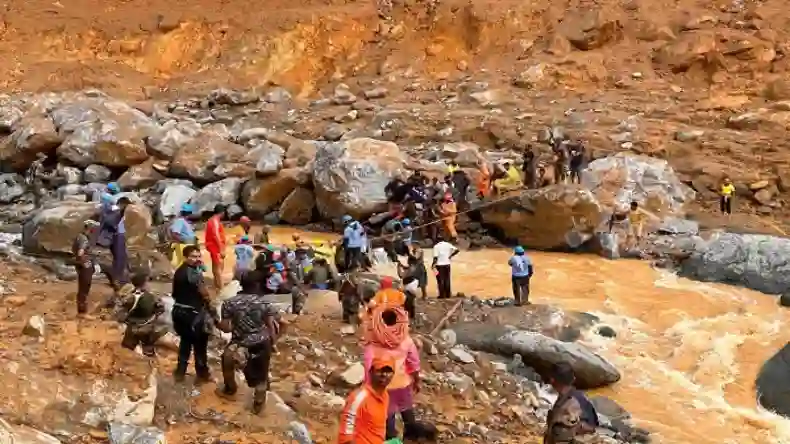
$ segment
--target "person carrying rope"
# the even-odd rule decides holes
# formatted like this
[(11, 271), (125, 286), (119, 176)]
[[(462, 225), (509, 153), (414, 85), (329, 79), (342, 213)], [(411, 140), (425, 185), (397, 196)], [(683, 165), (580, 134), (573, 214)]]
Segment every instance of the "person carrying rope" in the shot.
[(435, 438), (435, 428), (417, 422), (414, 410), (414, 395), (420, 391), (420, 361), (419, 352), (409, 332), (409, 320), (406, 311), (399, 305), (394, 305), (384, 302), (373, 307), (370, 316), (366, 322), (366, 344), (364, 350), (364, 365), (368, 376), (373, 367), (373, 363), (382, 360), (389, 360), (394, 363), (394, 375), (387, 389), (389, 400), (387, 415), (386, 440), (397, 438), (396, 415), (400, 414), (404, 424), (404, 439)]

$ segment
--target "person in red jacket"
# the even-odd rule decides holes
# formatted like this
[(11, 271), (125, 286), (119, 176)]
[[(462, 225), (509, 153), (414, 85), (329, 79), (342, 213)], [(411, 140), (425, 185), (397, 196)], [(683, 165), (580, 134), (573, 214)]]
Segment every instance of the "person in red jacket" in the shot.
[(352, 392), (347, 399), (340, 417), (340, 426), (338, 444), (382, 444), (385, 440), (389, 398), (387, 387), (391, 381), (394, 374), (395, 364), (392, 359), (382, 357), (374, 359), (371, 365), (369, 382)]
[(224, 227), (222, 223), (222, 219), (225, 215), (227, 208), (223, 205), (217, 205), (214, 209), (214, 214), (208, 221), (206, 226), (205, 241), (205, 245), (210, 255), (212, 266), (212, 271), (214, 282), (214, 286), (218, 291), (223, 287), (222, 272), (223, 274), (226, 243)]

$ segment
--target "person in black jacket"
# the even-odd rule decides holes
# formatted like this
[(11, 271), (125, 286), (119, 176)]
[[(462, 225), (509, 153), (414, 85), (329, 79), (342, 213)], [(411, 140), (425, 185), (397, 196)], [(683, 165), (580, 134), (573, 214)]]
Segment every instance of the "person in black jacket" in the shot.
[(195, 384), (201, 384), (211, 380), (208, 364), (207, 349), (212, 325), (217, 324), (218, 317), (215, 310), (211, 305), (211, 299), (204, 280), (201, 259), (201, 252), (197, 246), (189, 245), (183, 250), (184, 262), (176, 271), (173, 278), (172, 296), (174, 300), (172, 319), (174, 329), (180, 338), (177, 367), (174, 373), (174, 378), (178, 383), (184, 380), (190, 357), (194, 353), (194, 363), (196, 375)]

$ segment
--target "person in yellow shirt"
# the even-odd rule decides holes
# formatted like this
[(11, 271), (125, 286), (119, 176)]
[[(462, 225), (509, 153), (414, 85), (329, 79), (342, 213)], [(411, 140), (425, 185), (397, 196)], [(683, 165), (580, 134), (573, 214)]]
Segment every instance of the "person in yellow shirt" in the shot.
[(729, 178), (725, 178), (721, 187), (720, 192), (720, 210), (722, 214), (731, 215), (732, 209), (732, 199), (734, 195), (736, 189), (732, 182)]
[(505, 177), (494, 181), (494, 188), (498, 194), (519, 189), (523, 187), (523, 182), (520, 171), (508, 162), (503, 164), (503, 168), (505, 171)]
[(628, 215), (630, 225), (629, 238), (629, 243), (637, 247), (643, 236), (646, 215), (642, 209), (640, 209), (636, 201), (631, 201), (630, 208)]

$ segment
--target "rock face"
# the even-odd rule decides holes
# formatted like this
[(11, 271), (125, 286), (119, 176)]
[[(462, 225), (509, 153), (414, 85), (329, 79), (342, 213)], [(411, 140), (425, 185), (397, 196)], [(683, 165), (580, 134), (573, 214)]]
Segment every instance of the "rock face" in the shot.
[(164, 218), (174, 216), (180, 213), (181, 206), (189, 202), (197, 192), (194, 188), (185, 184), (176, 183), (166, 185), (158, 206), (159, 217)]
[(790, 344), (787, 344), (773, 356), (765, 362), (758, 375), (755, 383), (756, 387), (758, 403), (765, 408), (785, 417), (790, 417)]
[(281, 203), (287, 197), (299, 186), (307, 183), (308, 178), (303, 169), (300, 168), (284, 169), (278, 175), (267, 178), (249, 180), (242, 189), (242, 205), (251, 217), (262, 217), (275, 209), (277, 204)]
[(298, 225), (306, 224), (311, 222), (315, 206), (315, 195), (311, 189), (304, 187), (298, 187), (289, 194), (282, 203), (279, 210), (279, 216), (281, 220), (289, 224)]
[(15, 170), (20, 171), (30, 166), (36, 158), (38, 153), (50, 154), (60, 145), (63, 139), (58, 133), (51, 118), (42, 112), (32, 112), (28, 115), (20, 119), (11, 126), (12, 133), (0, 146), (0, 162), (7, 163)]
[(345, 141), (322, 144), (317, 151), (312, 170), (318, 210), (324, 217), (339, 218), (346, 213), (359, 219), (386, 209), (386, 197), (383, 189), (393, 177), (404, 169), (404, 160), (397, 144), (366, 138), (359, 138)]
[(639, 202), (640, 206), (655, 213), (670, 214), (677, 214), (682, 212), (686, 204), (694, 199), (695, 195), (693, 190), (680, 182), (674, 171), (665, 160), (620, 153), (616, 155), (596, 160), (590, 163), (582, 173), (581, 182), (584, 187), (590, 189), (601, 204), (608, 209), (619, 208), (625, 209), (633, 201)]
[(524, 363), (534, 369), (545, 378), (553, 365), (560, 362), (567, 362), (573, 367), (577, 380), (577, 386), (581, 389), (588, 389), (610, 385), (620, 380), (620, 374), (616, 368), (602, 357), (592, 352), (581, 344), (556, 340), (538, 333), (521, 330), (510, 330), (500, 326), (478, 325), (476, 329), (464, 328), (453, 328), (458, 342), (476, 350), (508, 356), (521, 355)]
[(15, 174), (0, 174), (0, 203), (7, 204), (13, 202), (25, 194), (26, 190), (22, 176)]
[(84, 221), (93, 217), (97, 214), (98, 208), (96, 204), (83, 202), (65, 201), (55, 206), (42, 209), (24, 224), (22, 243), (25, 251), (31, 253), (71, 253), (72, 242), (82, 230)]
[(126, 167), (143, 162), (148, 158), (145, 140), (154, 130), (154, 122), (142, 113), (123, 102), (101, 98), (87, 98), (64, 104), (52, 111), (52, 119), (64, 142), (57, 149), (58, 155), (83, 168), (93, 163), (113, 167)]
[(780, 294), (790, 291), (790, 264), (786, 261), (790, 254), (790, 239), (761, 235), (721, 233), (699, 246), (695, 252), (681, 264), (681, 273), (686, 276), (703, 281), (720, 282), (739, 285), (769, 294)]
[(50, 435), (23, 425), (13, 426), (0, 418), (0, 442), (5, 443), (36, 444), (61, 444), (61, 441)]
[(121, 175), (117, 182), (123, 190), (137, 190), (150, 187), (154, 185), (159, 181), (166, 178), (154, 167), (158, 160), (151, 158), (142, 163), (131, 167)]
[(239, 172), (236, 168), (241, 163), (247, 151), (245, 147), (238, 145), (227, 140), (219, 129), (205, 131), (196, 137), (183, 144), (175, 153), (170, 166), (169, 175), (186, 178), (198, 182), (207, 183), (231, 176), (240, 177), (248, 175), (252, 170), (251, 166)]
[(502, 230), (505, 237), (517, 240), (524, 247), (547, 250), (576, 248), (591, 238), (595, 229), (602, 217), (602, 210), (595, 197), (589, 190), (577, 185), (555, 185), (544, 188), (525, 191), (514, 197), (483, 209), (482, 214), (484, 222), (495, 226)]
[(228, 178), (210, 184), (204, 187), (193, 196), (190, 202), (193, 206), (193, 210), (195, 214), (202, 214), (212, 212), (217, 205), (221, 204), (227, 207), (236, 203), (239, 197), (241, 188), (244, 181), (238, 178)]

